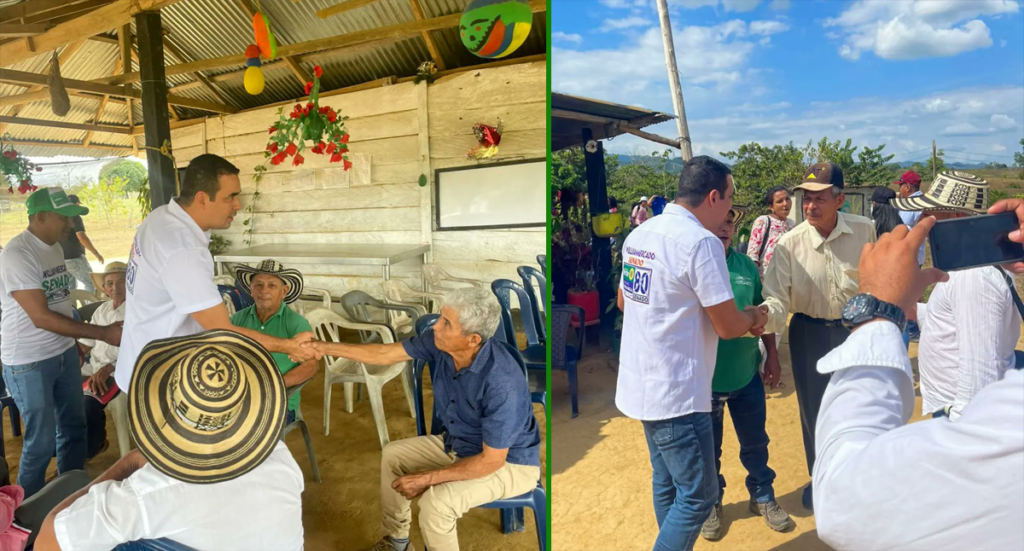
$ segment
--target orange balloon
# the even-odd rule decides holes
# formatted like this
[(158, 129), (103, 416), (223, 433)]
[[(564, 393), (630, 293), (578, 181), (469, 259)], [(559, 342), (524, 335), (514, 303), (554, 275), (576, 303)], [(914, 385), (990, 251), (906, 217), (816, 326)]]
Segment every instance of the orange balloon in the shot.
[(263, 56), (268, 59), (272, 59), (276, 53), (276, 48), (273, 48), (270, 37), (269, 23), (265, 15), (261, 12), (257, 12), (253, 18), (253, 24), (256, 43), (259, 47)]

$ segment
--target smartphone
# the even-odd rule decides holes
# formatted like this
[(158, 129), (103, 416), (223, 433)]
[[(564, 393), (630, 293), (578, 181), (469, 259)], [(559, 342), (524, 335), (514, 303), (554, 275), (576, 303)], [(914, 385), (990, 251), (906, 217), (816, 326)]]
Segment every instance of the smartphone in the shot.
[(1019, 229), (1019, 223), (1015, 212), (992, 215), (982, 215), (939, 221), (934, 225), (929, 235), (932, 262), (935, 267), (945, 271), (954, 271), (983, 266), (1002, 264), (1024, 260), (1024, 244), (1011, 242), (1008, 237), (1009, 232)]

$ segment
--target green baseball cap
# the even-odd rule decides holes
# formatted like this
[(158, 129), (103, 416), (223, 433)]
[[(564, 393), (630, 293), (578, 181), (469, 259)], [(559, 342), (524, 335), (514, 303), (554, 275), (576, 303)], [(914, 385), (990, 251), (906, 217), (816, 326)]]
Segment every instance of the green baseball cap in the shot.
[(37, 190), (30, 195), (26, 202), (28, 215), (33, 215), (40, 212), (55, 212), (61, 215), (70, 217), (72, 216), (85, 215), (89, 213), (89, 208), (76, 205), (70, 201), (63, 189), (56, 187), (48, 187)]

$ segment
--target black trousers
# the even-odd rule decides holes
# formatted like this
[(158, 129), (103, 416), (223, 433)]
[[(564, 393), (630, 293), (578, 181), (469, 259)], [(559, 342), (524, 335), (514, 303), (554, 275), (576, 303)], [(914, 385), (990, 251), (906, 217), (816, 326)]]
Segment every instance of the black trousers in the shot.
[(830, 375), (822, 375), (817, 370), (818, 361), (832, 350), (841, 345), (850, 336), (850, 331), (836, 322), (821, 320), (801, 314), (795, 314), (790, 325), (789, 342), (793, 368), (793, 374), (799, 409), (808, 474), (812, 475), (815, 457), (815, 427), (823, 396), (830, 379)]
[(89, 395), (84, 395), (83, 399), (86, 417), (87, 439), (86, 457), (91, 458), (98, 454), (102, 448), (107, 438), (105, 407), (100, 401)]

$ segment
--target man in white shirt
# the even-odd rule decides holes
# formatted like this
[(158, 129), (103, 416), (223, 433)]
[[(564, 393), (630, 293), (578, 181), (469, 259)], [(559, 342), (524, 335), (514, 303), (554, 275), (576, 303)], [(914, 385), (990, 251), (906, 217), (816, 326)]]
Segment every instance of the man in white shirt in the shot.
[(230, 331), (218, 330), (191, 336), (152, 341), (142, 351), (128, 396), (133, 437), (138, 447), (90, 484), (55, 507), (44, 520), (35, 544), (36, 551), (108, 550), (128, 542), (166, 539), (195, 550), (238, 551), (264, 550), (295, 551), (303, 548), (301, 494), (304, 488), (302, 473), (281, 438), (287, 402), (283, 379), (269, 352), (251, 339)]
[[(914, 409), (913, 374), (897, 323), (877, 318), (857, 326), (848, 340), (819, 363), (819, 372), (832, 375), (819, 414), (817, 429), (818, 457), (814, 473), (816, 505), (815, 518), (819, 537), (837, 551), (905, 550), (1024, 549), (1024, 475), (1024, 371), (1012, 370), (1003, 379), (982, 389), (956, 424), (933, 419), (905, 426)], [(928, 285), (945, 278), (935, 269), (919, 270), (914, 254), (935, 222), (926, 216), (909, 233), (904, 225), (882, 237), (876, 246), (866, 249), (860, 263), (860, 291), (908, 311)], [(1010, 240), (1024, 244), (1024, 200), (1012, 199), (996, 203), (988, 213), (1015, 212), (1021, 224), (1018, 230), (1010, 233)], [(1024, 262), (1005, 267), (1016, 273), (1024, 273)]]
[[(78, 339), (84, 352), (89, 354), (89, 361), (83, 364), (81, 370), (82, 376), (88, 379), (88, 391), (84, 401), (87, 430), (87, 460), (107, 449), (107, 441), (105, 407), (109, 400), (103, 402), (99, 399), (104, 397), (111, 386), (116, 386), (112, 378), (117, 360), (119, 347), (92, 339)], [(90, 278), (92, 285), (108, 298), (94, 311), (90, 323), (98, 325), (106, 325), (124, 321), (125, 281), (126, 264), (122, 262), (112, 262), (107, 265), (102, 273), (91, 273)]]
[[(1021, 318), (1013, 301), (1013, 280), (1002, 267), (987, 266), (949, 273), (949, 281), (936, 285), (927, 304), (917, 304), (916, 315), (921, 327), (919, 354), (919, 367), (922, 401), (922, 415), (948, 416), (950, 420), (958, 419), (966, 405), (981, 388), (1002, 378), (1005, 372), (1015, 366), (1014, 349), (1020, 334)], [(922, 214), (940, 220), (954, 219), (984, 213), (988, 205), (989, 184), (984, 180), (959, 172), (944, 173), (938, 176), (925, 194), (894, 200), (894, 205), (903, 212)]]
[(654, 546), (655, 551), (690, 550), (719, 497), (711, 421), (711, 386), (719, 337), (729, 339), (753, 332), (759, 336), (767, 319), (764, 311), (752, 306), (740, 312), (734, 301), (723, 245), (718, 237), (706, 228), (719, 229), (731, 210), (734, 187), (729, 167), (707, 156), (699, 156), (686, 163), (681, 173), (675, 202), (666, 206), (661, 216), (655, 217), (633, 230), (623, 244), (623, 270), (618, 302), (624, 313), (616, 405), (625, 415), (643, 422), (653, 469), (654, 508), (660, 532)]
[(210, 230), (228, 228), (240, 207), (238, 195), (242, 192), (237, 167), (217, 155), (204, 154), (192, 160), (181, 183), (181, 196), (154, 210), (138, 229), (133, 243), (127, 270), (126, 285), (127, 293), (124, 340), (119, 355), (115, 378), (122, 391), (129, 387), (135, 362), (141, 349), (154, 339), (195, 334), (204, 330), (225, 329), (236, 331), (254, 339), (270, 351), (288, 354), (300, 362), (314, 357), (310, 350), (303, 350), (299, 344), (313, 339), (312, 333), (303, 333), (292, 339), (280, 339), (255, 331), (233, 326), (214, 281), (214, 263), (208, 247)]
[(59, 242), (72, 230), (71, 218), (89, 212), (86, 208), (73, 205), (60, 188), (43, 188), (33, 193), (26, 202), (29, 219), (28, 229), (12, 239), (0, 255), (0, 308), (4, 313), (0, 327), (0, 358), (5, 382), (21, 414), (25, 428), (18, 480), (28, 498), (44, 486), (46, 470), (56, 448), (59, 473), (83, 468), (86, 451), (86, 427), (79, 370), (80, 362), (74, 338), (93, 338), (117, 345), (122, 337), (120, 325), (101, 326), (84, 324), (73, 319), (70, 292), (73, 278), (67, 271)]

